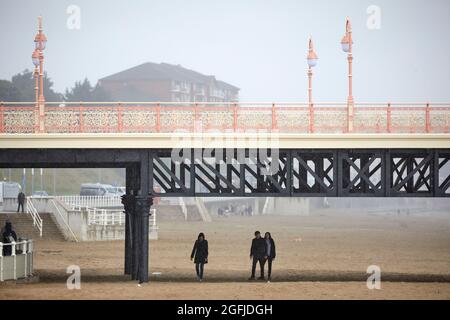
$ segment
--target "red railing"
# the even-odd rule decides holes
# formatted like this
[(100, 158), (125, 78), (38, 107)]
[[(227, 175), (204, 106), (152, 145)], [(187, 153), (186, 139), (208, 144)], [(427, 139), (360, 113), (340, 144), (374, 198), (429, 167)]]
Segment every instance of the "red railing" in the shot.
[[(269, 132), (314, 133), (348, 133), (348, 125), (347, 104), (316, 104), (312, 105), (293, 103), (141, 103), (122, 102), (118, 103), (80, 102), (78, 103), (47, 103), (45, 107), (44, 132), (49, 133), (129, 133), (133, 132), (150, 133), (159, 133), (179, 131), (190, 132), (212, 131), (233, 132), (264, 131)], [(450, 133), (450, 104), (354, 104), (353, 133)], [(36, 109), (34, 103), (22, 103), (0, 102), (0, 133), (35, 133), (38, 126), (35, 115)]]

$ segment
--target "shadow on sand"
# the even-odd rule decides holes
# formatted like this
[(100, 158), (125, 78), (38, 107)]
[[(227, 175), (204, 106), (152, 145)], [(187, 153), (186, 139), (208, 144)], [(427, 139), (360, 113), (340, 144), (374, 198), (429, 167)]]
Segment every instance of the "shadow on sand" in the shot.
[[(367, 273), (354, 271), (305, 270), (279, 270), (272, 275), (272, 282), (349, 282), (353, 281), (357, 282), (366, 281), (369, 276)], [(121, 274), (115, 269), (81, 269), (81, 277), (83, 282), (102, 283), (117, 283), (131, 281), (131, 276)], [(450, 283), (450, 274), (421, 274), (381, 272), (381, 280), (388, 282), (433, 282)], [(250, 282), (248, 279), (249, 273), (241, 270), (237, 271), (227, 270), (222, 271), (218, 270), (205, 271), (205, 282), (212, 283), (221, 283)], [(158, 270), (161, 274), (150, 274), (150, 281), (155, 282), (175, 282), (184, 283), (197, 282), (194, 271), (190, 272), (186, 270)], [(39, 278), (39, 283), (45, 283), (66, 282), (70, 274), (66, 274), (64, 270), (44, 270), (40, 269), (35, 271)], [(255, 282), (262, 282), (257, 280)]]

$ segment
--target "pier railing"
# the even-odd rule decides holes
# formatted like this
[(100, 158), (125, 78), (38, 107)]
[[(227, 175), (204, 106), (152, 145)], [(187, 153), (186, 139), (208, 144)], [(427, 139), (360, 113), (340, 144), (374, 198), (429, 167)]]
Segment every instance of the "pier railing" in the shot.
[(34, 103), (0, 102), (0, 134), (29, 133), (155, 133), (215, 131), (220, 132), (242, 132), (255, 131), (297, 133), (347, 133), (348, 123), (351, 122), (354, 133), (450, 133), (450, 103), (439, 103), (405, 104), (391, 103), (381, 104), (355, 103), (353, 107), (353, 115), (349, 118), (347, 105), (338, 103), (316, 104), (312, 105), (297, 103), (213, 103), (149, 102), (82, 102), (46, 103), (43, 127), (37, 123), (41, 118), (36, 116), (37, 109)]
[(121, 200), (121, 195), (113, 196), (91, 196), (69, 195), (60, 195), (55, 197), (62, 201), (71, 207), (80, 207), (78, 206), (87, 207), (97, 208), (112, 207), (123, 207)]

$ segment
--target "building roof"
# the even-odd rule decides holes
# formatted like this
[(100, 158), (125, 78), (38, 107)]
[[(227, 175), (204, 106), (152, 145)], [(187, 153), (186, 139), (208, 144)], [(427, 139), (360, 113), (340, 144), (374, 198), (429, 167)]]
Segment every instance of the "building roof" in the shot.
[(225, 82), (218, 80), (212, 75), (205, 75), (195, 71), (185, 68), (180, 65), (174, 65), (166, 63), (156, 63), (148, 62), (143, 64), (142, 64), (106, 77), (100, 79), (100, 81), (116, 81), (139, 80), (168, 80), (185, 81), (209, 85), (213, 83), (220, 88), (230, 90), (239, 90), (239, 88)]

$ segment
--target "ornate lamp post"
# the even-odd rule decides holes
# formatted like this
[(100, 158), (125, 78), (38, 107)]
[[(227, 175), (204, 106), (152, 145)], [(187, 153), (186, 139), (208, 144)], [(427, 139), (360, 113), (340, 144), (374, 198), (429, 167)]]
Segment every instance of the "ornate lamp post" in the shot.
[(39, 58), (39, 50), (35, 49), (32, 55), (32, 61), (35, 67), (34, 70), (35, 88), (35, 133), (39, 132), (39, 100), (38, 102), (39, 94), (39, 63), (40, 65)]
[(351, 26), (349, 18), (347, 18), (346, 23), (346, 32), (344, 36), (341, 41), (342, 48), (344, 52), (348, 53), (348, 65), (349, 91), (348, 95), (347, 108), (347, 131), (352, 133), (353, 129), (353, 122), (354, 102), (352, 92), (352, 62), (353, 58), (352, 53), (352, 44), (353, 46)]
[(39, 111), (38, 122), (38, 132), (40, 133), (44, 132), (44, 127), (45, 105), (45, 99), (43, 89), (43, 74), (44, 76), (43, 65), (44, 59), (43, 50), (45, 49), (47, 40), (46, 37), (42, 31), (42, 17), (38, 17), (38, 32), (34, 39), (35, 45), (35, 52), (33, 55), (33, 63), (35, 63), (35, 54), (37, 52), (39, 63), (39, 86), (38, 107)]
[(313, 111), (312, 92), (312, 67), (316, 66), (318, 58), (315, 52), (314, 53), (313, 45), (311, 37), (309, 39), (309, 49), (307, 58), (308, 68), (308, 97), (309, 119), (309, 132), (313, 134), (314, 128), (314, 115)]

